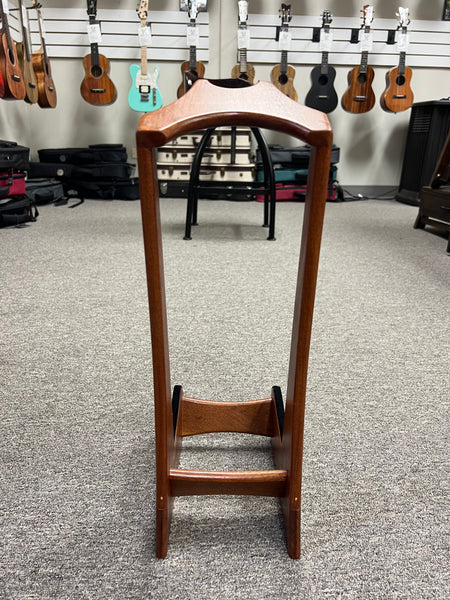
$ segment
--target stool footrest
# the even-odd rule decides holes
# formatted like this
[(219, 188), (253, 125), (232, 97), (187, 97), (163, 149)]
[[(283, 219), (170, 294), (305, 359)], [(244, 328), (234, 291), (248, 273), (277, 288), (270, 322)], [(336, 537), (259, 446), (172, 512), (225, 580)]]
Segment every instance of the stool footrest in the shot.
[(169, 477), (171, 496), (208, 495), (249, 495), (275, 497), (282, 497), (287, 495), (287, 482), (288, 478), (286, 470), (246, 471), (203, 471), (179, 469), (169, 469)]

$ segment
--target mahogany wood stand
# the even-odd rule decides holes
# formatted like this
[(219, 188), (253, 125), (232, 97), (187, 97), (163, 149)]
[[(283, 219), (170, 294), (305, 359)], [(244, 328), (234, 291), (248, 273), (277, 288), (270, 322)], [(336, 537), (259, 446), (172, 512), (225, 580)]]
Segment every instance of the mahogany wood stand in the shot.
[[(137, 148), (152, 341), (155, 417), (156, 467), (156, 555), (161, 558), (166, 557), (173, 501), (176, 496), (193, 495), (254, 495), (279, 497), (284, 515), (288, 553), (293, 558), (300, 557), (300, 519), (304, 415), (309, 349), (322, 228), (327, 193), (332, 141), (332, 132), (326, 115), (298, 104), (266, 81), (247, 87), (230, 88), (229, 80), (213, 82), (199, 78), (189, 92), (171, 104), (141, 117), (137, 132)], [(157, 174), (154, 148), (164, 145), (177, 136), (201, 129), (235, 125), (265, 128), (283, 132), (311, 145), (307, 193), (305, 203), (285, 408), (279, 387), (272, 388), (271, 397), (265, 399), (234, 402), (200, 400), (184, 396), (180, 385), (171, 390), (167, 320)], [(195, 471), (178, 468), (183, 436), (222, 431), (249, 433), (271, 437), (275, 469), (263, 471)]]

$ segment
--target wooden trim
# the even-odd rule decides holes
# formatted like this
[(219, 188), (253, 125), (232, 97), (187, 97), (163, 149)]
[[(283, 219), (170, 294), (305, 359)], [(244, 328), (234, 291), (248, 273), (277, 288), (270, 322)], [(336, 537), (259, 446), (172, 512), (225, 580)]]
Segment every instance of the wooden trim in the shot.
[(283, 497), (286, 493), (288, 474), (287, 470), (243, 471), (228, 471), (224, 472), (210, 471), (199, 471), (180, 469), (170, 469), (169, 476), (172, 496), (205, 495), (250, 495), (272, 497)]
[(217, 432), (227, 432), (246, 433), (271, 437), (278, 434), (274, 418), (272, 398), (257, 400), (236, 402), (212, 401), (182, 397), (182, 413), (181, 436), (187, 436)]

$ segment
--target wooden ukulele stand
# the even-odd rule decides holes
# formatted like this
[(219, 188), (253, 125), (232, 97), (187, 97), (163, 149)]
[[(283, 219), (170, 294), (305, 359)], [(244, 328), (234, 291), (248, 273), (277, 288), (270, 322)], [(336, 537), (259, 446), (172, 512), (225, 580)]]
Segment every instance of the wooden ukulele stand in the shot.
[[(294, 102), (266, 81), (244, 88), (238, 80), (209, 81), (200, 78), (189, 92), (174, 102), (141, 118), (137, 130), (137, 149), (152, 342), (155, 418), (156, 471), (156, 555), (161, 558), (166, 557), (173, 501), (176, 496), (195, 495), (255, 495), (279, 497), (284, 514), (288, 553), (293, 558), (300, 557), (300, 516), (304, 415), (309, 349), (322, 228), (327, 192), (332, 142), (332, 132), (326, 115)], [(200, 400), (183, 396), (182, 386), (176, 386), (171, 394), (169, 354), (158, 185), (154, 148), (164, 145), (177, 136), (202, 129), (236, 125), (266, 128), (285, 133), (311, 145), (307, 194), (305, 202), (285, 410), (279, 388), (273, 387), (270, 399), (232, 402)], [(249, 433), (271, 437), (276, 469), (263, 471), (192, 471), (178, 468), (183, 436), (223, 431)]]

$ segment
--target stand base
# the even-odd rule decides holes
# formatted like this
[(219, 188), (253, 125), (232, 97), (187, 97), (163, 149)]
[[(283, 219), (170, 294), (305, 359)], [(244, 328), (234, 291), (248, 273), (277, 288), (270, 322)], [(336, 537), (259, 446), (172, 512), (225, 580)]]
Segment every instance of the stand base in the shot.
[[(173, 447), (177, 449), (173, 454), (172, 463), (157, 488), (156, 547), (156, 553), (159, 558), (164, 558), (167, 553), (172, 509), (174, 498), (178, 496), (205, 495), (245, 495), (275, 497), (280, 497), (285, 519), (289, 555), (293, 558), (298, 558), (300, 554), (300, 519), (299, 498), (295, 498), (298, 508), (291, 509), (289, 498), (289, 471), (284, 468), (260, 471), (211, 471), (178, 469), (182, 437), (207, 433), (226, 432), (248, 433), (272, 438), (275, 466), (282, 455), (284, 415), (284, 407), (280, 388), (274, 385), (270, 398), (249, 401), (231, 402), (201, 400), (184, 396), (182, 386), (175, 386), (172, 397), (173, 435)], [(161, 494), (158, 489), (168, 489), (168, 495)]]

